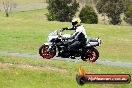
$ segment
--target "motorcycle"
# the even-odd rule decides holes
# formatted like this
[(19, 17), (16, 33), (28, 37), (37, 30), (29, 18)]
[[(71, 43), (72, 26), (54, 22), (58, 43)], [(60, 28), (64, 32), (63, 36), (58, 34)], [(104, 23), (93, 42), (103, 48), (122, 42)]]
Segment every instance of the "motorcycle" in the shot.
[[(48, 43), (44, 43), (39, 49), (39, 52), (40, 56), (44, 57), (42, 58), (50, 59), (54, 57), (56, 55), (57, 51), (58, 50), (59, 50), (60, 56), (63, 58), (67, 58), (71, 57), (70, 54), (70, 53), (67, 47), (71, 44), (73, 40), (71, 39), (69, 39), (71, 35), (69, 34), (63, 34), (62, 36), (62, 30), (55, 30), (55, 31), (49, 34), (48, 37)], [(94, 47), (99, 46), (100, 46), (101, 42), (101, 39), (97, 38), (93, 38), (91, 39), (87, 39), (86, 45), (82, 46), (82, 47), (77, 49), (75, 54), (73, 55), (76, 57), (82, 57), (80, 58), (84, 61), (94, 62), (98, 59), (99, 55), (99, 53), (97, 49)]]

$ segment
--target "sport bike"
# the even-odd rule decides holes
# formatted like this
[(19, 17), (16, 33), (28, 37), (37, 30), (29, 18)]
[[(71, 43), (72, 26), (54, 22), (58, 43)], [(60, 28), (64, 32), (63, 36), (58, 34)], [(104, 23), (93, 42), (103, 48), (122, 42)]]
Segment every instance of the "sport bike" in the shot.
[[(55, 31), (49, 34), (48, 37), (48, 43), (44, 43), (39, 49), (39, 52), (40, 56), (44, 57), (42, 58), (50, 59), (54, 57), (57, 53), (58, 49), (59, 51), (61, 59), (62, 58), (67, 58), (72, 57), (69, 55), (71, 55), (68, 49), (68, 46), (74, 41), (73, 39), (69, 39), (71, 35), (69, 34), (63, 34), (62, 36), (62, 30), (55, 30)], [(99, 53), (97, 49), (96, 48), (98, 45), (99, 47), (101, 43), (101, 39), (97, 38), (90, 38), (92, 39), (87, 39), (86, 44), (83, 46), (81, 47), (77, 47), (79, 48), (75, 50), (74, 55), (76, 57), (80, 57), (83, 61), (87, 61), (94, 62), (99, 58)]]

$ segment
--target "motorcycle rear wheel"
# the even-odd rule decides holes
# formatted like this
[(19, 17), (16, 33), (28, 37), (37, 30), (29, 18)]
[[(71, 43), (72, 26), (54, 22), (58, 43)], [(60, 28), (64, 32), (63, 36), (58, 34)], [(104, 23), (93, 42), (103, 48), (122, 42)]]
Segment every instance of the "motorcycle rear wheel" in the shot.
[(54, 47), (50, 50), (52, 51), (47, 51), (47, 50), (49, 46), (44, 44), (45, 45), (43, 45), (39, 48), (39, 52), (40, 56), (42, 56), (44, 58), (49, 59), (53, 58), (56, 54), (56, 47)]
[(81, 56), (81, 59), (84, 61), (94, 62), (98, 59), (99, 55), (99, 54), (98, 50), (94, 48), (89, 48), (91, 49), (87, 49), (85, 53)]

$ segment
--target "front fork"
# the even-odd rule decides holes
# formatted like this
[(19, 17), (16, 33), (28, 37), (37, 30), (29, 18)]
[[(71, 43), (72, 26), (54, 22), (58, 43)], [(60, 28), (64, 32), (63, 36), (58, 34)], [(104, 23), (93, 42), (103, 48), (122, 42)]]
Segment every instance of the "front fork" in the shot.
[(53, 48), (56, 47), (54, 44), (49, 44), (49, 46), (47, 50), (48, 52), (52, 51)]
[(50, 52), (52, 48), (52, 44), (51, 46), (50, 44), (47, 50), (49, 52)]

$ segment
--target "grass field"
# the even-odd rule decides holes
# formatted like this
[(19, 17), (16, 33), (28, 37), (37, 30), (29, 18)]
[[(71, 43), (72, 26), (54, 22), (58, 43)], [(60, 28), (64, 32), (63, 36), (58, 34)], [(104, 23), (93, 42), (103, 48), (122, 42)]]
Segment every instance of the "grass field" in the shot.
[[(115, 73), (119, 74), (123, 73), (128, 74), (132, 74), (132, 72), (131, 68), (116, 67), (103, 65), (98, 65), (93, 63), (83, 62), (71, 62), (51, 60), (44, 60), (33, 58), (35, 59), (26, 58), (14, 57), (4, 56), (0, 56), (0, 88), (81, 88), (81, 87), (82, 86), (78, 86), (75, 80), (75, 75), (77, 74), (77, 70), (80, 65), (81, 65), (85, 68), (88, 73), (105, 73), (103, 74), (111, 73)], [(22, 12), (18, 12), (12, 13), (11, 17), (8, 18), (4, 17), (3, 13), (0, 13), (0, 52), (14, 52), (21, 53), (34, 54), (38, 54), (38, 49), (43, 43), (47, 41), (47, 37), (49, 33), (56, 29), (59, 29), (63, 27), (67, 27), (71, 26), (70, 23), (62, 22), (55, 22), (57, 21), (51, 22), (47, 21), (46, 18), (45, 14), (47, 13), (47, 9), (41, 9), (39, 10), (35, 10)], [(113, 61), (132, 62), (132, 28), (131, 26), (115, 26), (111, 25), (91, 24), (84, 24), (84, 26), (86, 30), (89, 37), (97, 37), (99, 36), (102, 40), (102, 45), (98, 49), (100, 53), (100, 60), (109, 60)], [(82, 88), (89, 88), (87, 87), (93, 88), (97, 87), (98, 88), (130, 88), (132, 87), (132, 83), (130, 84), (122, 84), (118, 85), (106, 84), (96, 84), (84, 85)], [(65, 33), (73, 33), (69, 31), (68, 31)]]
[[(11, 0), (18, 5), (24, 5), (34, 3), (42, 3), (47, 1), (45, 0)], [(1, 3), (5, 0), (0, 0), (0, 4)]]
[[(113, 73), (118, 74), (132, 74), (132, 72), (131, 68), (126, 68), (109, 66), (99, 65), (93, 63), (83, 62), (70, 62), (51, 60), (46, 60), (25, 58), (11, 57), (4, 56), (0, 56), (0, 62), (2, 62), (3, 64), (0, 63), (0, 79), (1, 77), (0, 83), (0, 87), (3, 88), (43, 88), (89, 88), (96, 88), (94, 87), (101, 88), (130, 88), (132, 87), (132, 83), (128, 84), (90, 84), (82, 86), (79, 86), (76, 82), (76, 81), (75, 77), (78, 72), (78, 69), (81, 64), (89, 75), (89, 73), (96, 74), (109, 74)], [(107, 71), (106, 69), (107, 67)]]

